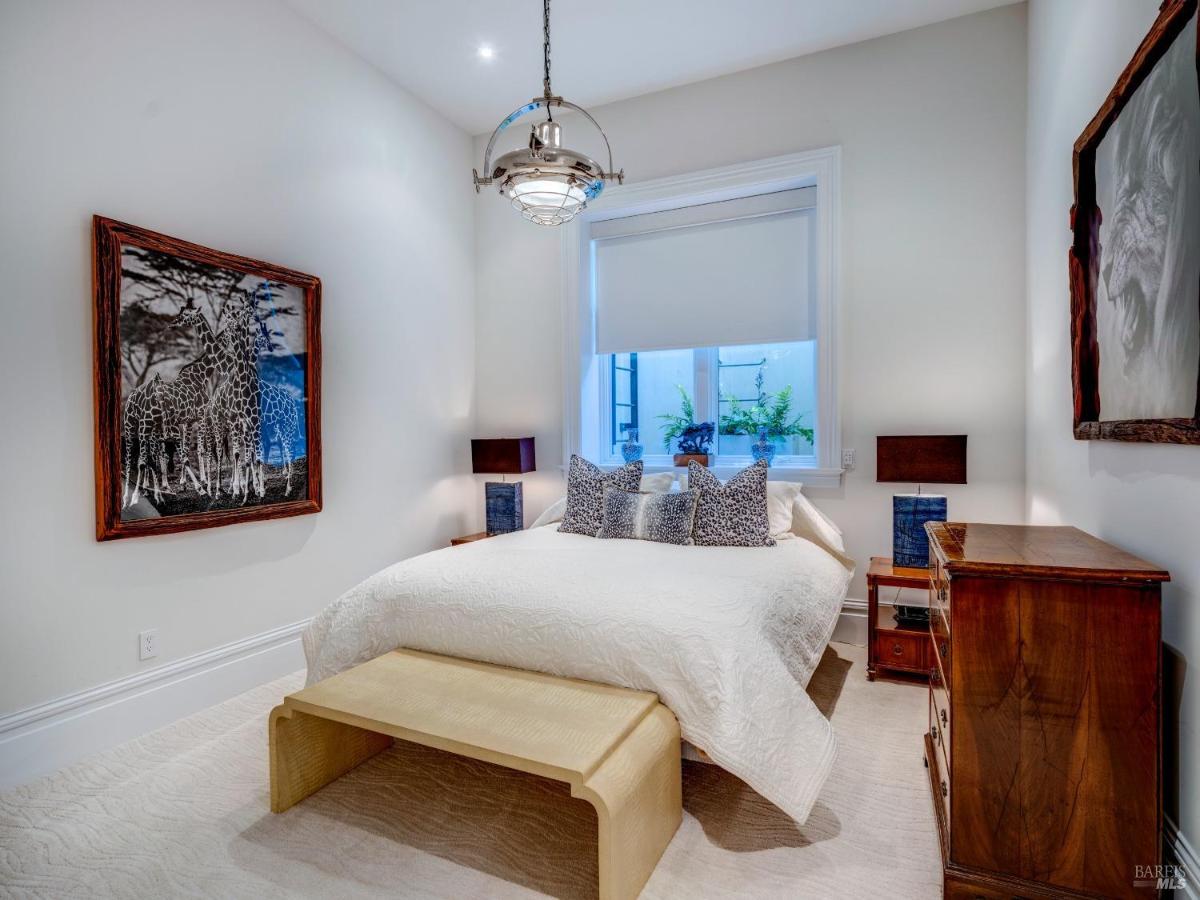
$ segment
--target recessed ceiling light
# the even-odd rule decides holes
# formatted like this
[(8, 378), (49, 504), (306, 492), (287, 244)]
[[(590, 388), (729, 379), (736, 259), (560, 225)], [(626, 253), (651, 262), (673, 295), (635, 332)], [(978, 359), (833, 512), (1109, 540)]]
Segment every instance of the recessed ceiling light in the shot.
[(494, 58), (494, 51), (492, 47), (488, 45), (480, 45), (477, 50), (477, 54), (480, 59), (486, 60), (490, 60)]

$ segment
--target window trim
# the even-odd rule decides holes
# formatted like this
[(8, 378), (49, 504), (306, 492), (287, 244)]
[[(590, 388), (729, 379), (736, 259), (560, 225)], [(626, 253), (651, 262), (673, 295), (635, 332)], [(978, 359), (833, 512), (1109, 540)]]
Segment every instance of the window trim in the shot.
[[(840, 406), (838, 402), (838, 363), (837, 324), (840, 281), (840, 146), (834, 146), (774, 158), (608, 188), (569, 224), (561, 226), (563, 345), (563, 468), (573, 453), (596, 458), (601, 439), (599, 423), (586, 422), (582, 414), (583, 390), (598, 391), (603, 367), (596, 363), (593, 304), (591, 223), (614, 218), (677, 208), (681, 200), (691, 204), (716, 202), (760, 193), (810, 186), (816, 187), (816, 280), (817, 394), (818, 400), (816, 466), (773, 465), (772, 476), (781, 480), (800, 480), (815, 486), (839, 486), (842, 474)], [(736, 470), (736, 466), (724, 465), (714, 468), (719, 476)], [(647, 471), (670, 471), (672, 466), (647, 465)]]
[[(696, 377), (692, 394), (697, 410), (707, 409), (712, 400), (718, 396), (718, 347), (691, 348), (691, 352), (701, 354), (693, 363), (693, 371)], [(597, 436), (597, 452), (593, 460), (602, 468), (613, 468), (623, 464), (619, 454), (607, 452), (609, 447), (617, 443), (619, 436), (615, 434), (612, 425), (614, 419), (611, 408), (607, 415), (601, 414), (600, 429)], [(648, 470), (665, 470), (673, 467), (671, 455), (663, 453), (657, 435), (652, 439), (640, 434), (645, 451), (643, 459)], [(797, 454), (778, 454), (772, 464), (772, 469), (812, 471), (818, 467), (816, 453), (803, 455)], [(714, 470), (726, 470), (734, 472), (753, 463), (752, 455), (723, 454), (713, 451)], [(613, 365), (600, 365), (597, 392), (601, 402), (611, 397)], [(597, 354), (601, 357), (613, 358), (611, 354)], [(719, 434), (715, 440), (719, 446)]]

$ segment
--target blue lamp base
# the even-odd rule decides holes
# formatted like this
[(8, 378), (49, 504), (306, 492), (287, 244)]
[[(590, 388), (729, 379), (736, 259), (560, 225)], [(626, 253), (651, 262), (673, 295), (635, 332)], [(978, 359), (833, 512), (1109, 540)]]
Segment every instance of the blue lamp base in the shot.
[(485, 490), (486, 532), (491, 535), (507, 533), (523, 529), (523, 495), (521, 482), (486, 482)]
[(926, 522), (933, 521), (943, 522), (947, 520), (947, 498), (943, 495), (919, 494), (898, 494), (893, 496), (893, 565), (902, 567), (927, 568), (929, 564), (929, 540), (924, 526)]

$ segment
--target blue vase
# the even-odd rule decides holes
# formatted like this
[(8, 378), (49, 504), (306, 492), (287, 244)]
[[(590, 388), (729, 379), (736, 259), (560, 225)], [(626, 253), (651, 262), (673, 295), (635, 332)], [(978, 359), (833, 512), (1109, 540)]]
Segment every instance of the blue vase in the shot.
[(626, 463), (630, 463), (642, 459), (644, 452), (644, 447), (638, 441), (638, 429), (632, 428), (627, 430), (627, 436), (626, 440), (621, 447), (621, 455)]
[(769, 467), (772, 460), (776, 453), (776, 446), (773, 440), (769, 437), (765, 428), (758, 430), (758, 439), (751, 446), (751, 455), (756, 462), (760, 460), (766, 460)]

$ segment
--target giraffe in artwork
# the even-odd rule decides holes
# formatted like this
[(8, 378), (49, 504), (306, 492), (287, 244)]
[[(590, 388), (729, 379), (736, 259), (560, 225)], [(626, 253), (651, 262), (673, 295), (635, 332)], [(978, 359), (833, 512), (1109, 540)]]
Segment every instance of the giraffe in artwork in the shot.
[(278, 443), (283, 460), (286, 476), (285, 496), (290, 494), (292, 475), (292, 459), (293, 445), (298, 434), (299, 416), (296, 401), (286, 391), (275, 385), (263, 381), (262, 386), (262, 423), (263, 433), (267, 439), (266, 457), (268, 461), (273, 447)]
[(230, 493), (236, 495), (240, 489), (244, 503), (252, 486), (259, 498), (265, 495), (264, 475), (259, 457), (262, 430), (261, 407), (261, 384), (257, 367), (257, 359), (267, 339), (260, 329), (254, 327), (253, 307), (248, 305), (237, 313), (228, 328), (232, 365), (228, 376), (218, 388), (214, 398), (218, 427), (218, 441), (228, 441), (230, 465)]
[(245, 309), (235, 314), (233, 324), (215, 333), (208, 320), (198, 307), (190, 306), (182, 309), (171, 324), (177, 327), (193, 327), (201, 344), (202, 352), (198, 360), (204, 363), (204, 385), (207, 389), (201, 403), (187, 407), (189, 415), (194, 415), (192, 433), (195, 439), (198, 476), (206, 491), (219, 495), (226, 431), (223, 426), (224, 416), (217, 394), (234, 369), (239, 351), (239, 326), (246, 323)]
[[(156, 499), (161, 499), (159, 479), (165, 474), (165, 462), (162, 458), (163, 448), (155, 422), (161, 418), (161, 410), (158, 406), (161, 381), (160, 374), (156, 372), (151, 379), (135, 388), (126, 400), (122, 413), (123, 481), (122, 508), (138, 503), (144, 479), (152, 486)], [(135, 444), (137, 448), (136, 469), (133, 456)]]
[[(175, 442), (175, 459), (180, 482), (187, 476), (198, 491), (207, 493), (190, 464), (189, 445), (189, 428), (193, 428), (191, 436), (196, 437), (195, 426), (200, 422), (206, 412), (209, 395), (207, 374), (209, 365), (204, 357), (184, 365), (172, 381), (162, 381), (158, 389), (162, 414), (161, 435), (163, 439)], [(197, 463), (204, 477), (203, 463), (198, 459)]]

